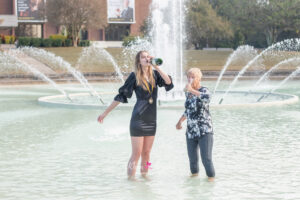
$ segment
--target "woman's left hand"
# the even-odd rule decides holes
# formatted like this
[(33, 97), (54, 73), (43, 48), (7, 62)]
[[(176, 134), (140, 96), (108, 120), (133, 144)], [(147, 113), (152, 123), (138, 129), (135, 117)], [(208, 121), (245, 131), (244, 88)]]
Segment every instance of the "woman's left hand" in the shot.
[(155, 58), (154, 57), (149, 55), (148, 58), (148, 60), (149, 58), (148, 63), (152, 66), (157, 70), (159, 69), (159, 66), (155, 65), (154, 66), (151, 62), (151, 59)]
[(180, 120), (176, 125), (176, 129), (178, 130), (182, 129), (182, 126)]

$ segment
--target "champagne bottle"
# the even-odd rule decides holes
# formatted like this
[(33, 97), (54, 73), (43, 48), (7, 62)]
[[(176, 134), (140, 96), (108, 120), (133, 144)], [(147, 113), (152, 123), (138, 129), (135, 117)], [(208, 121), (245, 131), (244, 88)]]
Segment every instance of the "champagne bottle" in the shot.
[(150, 61), (150, 62), (152, 65), (156, 65), (157, 66), (162, 65), (163, 61), (161, 58), (152, 58)]

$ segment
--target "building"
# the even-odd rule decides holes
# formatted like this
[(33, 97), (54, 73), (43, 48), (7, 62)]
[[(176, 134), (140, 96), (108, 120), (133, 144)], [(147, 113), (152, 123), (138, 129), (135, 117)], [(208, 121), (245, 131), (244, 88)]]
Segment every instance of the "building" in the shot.
[(9, 35), (15, 35), (15, 28), (18, 26), (17, 13), (16, 1), (14, 0), (0, 0), (0, 34)]
[[(118, 41), (122, 40), (124, 36), (133, 35), (138, 35), (139, 33), (140, 27), (149, 14), (149, 6), (152, 0), (100, 0), (105, 2), (103, 5), (107, 5), (107, 13), (106, 18), (108, 22), (108, 26), (103, 29), (89, 29), (81, 33), (82, 39), (98, 41)], [(47, 38), (51, 35), (59, 33), (59, 28), (47, 22), (44, 15), (39, 14), (39, 10), (45, 6), (45, 0), (0, 0), (0, 34), (6, 35), (29, 36), (34, 37)], [(128, 9), (123, 7), (127, 2)], [(119, 15), (116, 14), (115, 10), (119, 11)]]

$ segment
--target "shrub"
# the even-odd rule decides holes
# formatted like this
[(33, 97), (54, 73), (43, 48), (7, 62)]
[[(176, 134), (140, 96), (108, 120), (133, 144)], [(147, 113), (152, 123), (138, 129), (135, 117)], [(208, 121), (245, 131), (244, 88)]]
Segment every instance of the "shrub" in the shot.
[(0, 43), (4, 43), (5, 42), (4, 35), (0, 34)]
[(123, 43), (121, 44), (125, 47), (131, 46), (138, 38), (139, 37), (133, 36), (128, 36), (123, 38)]
[(42, 43), (42, 39), (40, 38), (31, 38), (31, 46), (36, 47), (41, 47)]
[(68, 47), (72, 46), (72, 40), (70, 39), (66, 39), (65, 41), (65, 45), (64, 46)]
[(18, 40), (18, 46), (17, 44), (18, 47), (23, 46), (30, 46), (31, 42), (31, 38), (27, 37), (19, 37)]
[(15, 40), (15, 36), (9, 36), (8, 35), (4, 36), (5, 45), (6, 44), (14, 44)]
[(88, 40), (82, 40), (80, 41), (78, 46), (85, 47), (90, 46), (90, 41)]
[(5, 35), (4, 37), (5, 41), (5, 44), (10, 44), (10, 40), (11, 40), (10, 36)]
[(43, 39), (42, 42), (42, 46), (45, 47), (51, 47), (52, 45), (52, 39), (48, 39), (50, 38), (46, 39)]
[(62, 39), (51, 39), (52, 41), (52, 46), (55, 47), (61, 47), (63, 42)]
[(14, 44), (16, 40), (16, 37), (15, 36), (11, 36), (10, 44)]
[(62, 41), (62, 45), (60, 46), (66, 46), (65, 43), (65, 42), (67, 38), (67, 37), (63, 35), (58, 34), (56, 35), (50, 35), (50, 37), (49, 38), (53, 40), (61, 39)]
[(56, 39), (60, 39), (64, 42), (67, 38), (67, 37), (63, 35), (58, 34), (56, 35), (50, 35), (49, 38), (55, 40)]

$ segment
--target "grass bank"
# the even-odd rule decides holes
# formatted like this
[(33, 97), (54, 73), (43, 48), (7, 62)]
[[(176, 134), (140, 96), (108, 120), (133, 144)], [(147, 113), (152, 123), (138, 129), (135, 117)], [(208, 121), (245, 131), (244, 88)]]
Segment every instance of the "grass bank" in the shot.
[[(83, 51), (83, 47), (63, 47), (59, 48), (44, 48), (44, 50), (54, 53), (56, 55), (61, 57), (68, 62), (74, 67), (80, 71), (84, 73), (93, 73), (91, 72), (100, 73), (113, 72), (115, 71), (111, 62), (104, 57), (99, 55), (99, 53), (95, 52), (85, 59), (85, 61), (78, 64), (78, 61)], [(185, 70), (192, 67), (197, 67), (204, 71), (221, 71), (232, 51), (214, 51), (192, 50), (185, 50), (184, 53), (184, 68)], [(277, 63), (285, 59), (296, 56), (300, 57), (300, 52), (277, 52), (277, 53), (264, 56), (262, 60), (249, 68), (249, 70), (266, 70), (273, 66)], [(127, 57), (122, 54), (122, 48), (107, 48), (106, 50), (110, 53), (115, 60), (118, 66), (122, 67), (122, 71), (131, 71), (134, 64), (132, 58), (131, 60)], [(251, 55), (243, 55), (230, 64), (228, 70), (241, 70), (243, 66), (245, 66), (250, 59)], [(24, 74), (24, 73), (14, 69), (10, 70), (1, 70), (1, 62), (0, 65), (0, 75), (11, 74), (11, 75), (18, 74)], [(63, 71), (55, 66), (51, 66), (51, 62), (45, 64), (47, 65), (58, 73), (62, 73)], [(281, 66), (280, 70), (281, 69), (285, 69), (294, 70), (295, 66), (291, 65)], [(127, 68), (123, 66), (128, 66)]]

